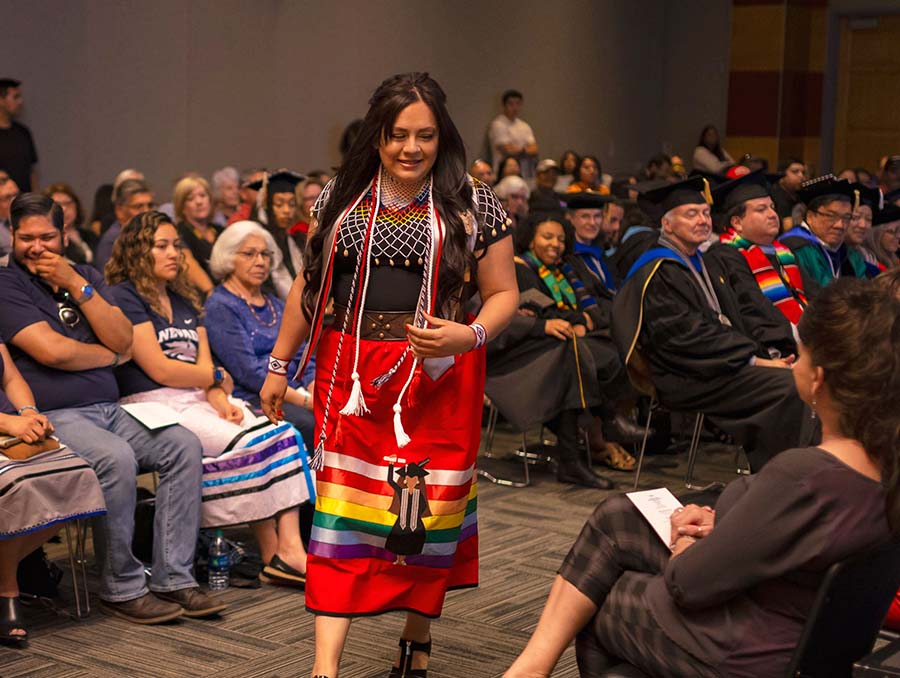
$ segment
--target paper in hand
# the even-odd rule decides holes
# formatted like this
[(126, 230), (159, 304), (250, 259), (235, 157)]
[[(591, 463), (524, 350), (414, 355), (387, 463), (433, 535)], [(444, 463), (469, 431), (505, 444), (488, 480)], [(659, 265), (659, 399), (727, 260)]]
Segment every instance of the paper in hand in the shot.
[(631, 492), (626, 494), (667, 547), (671, 544), (671, 528), (670, 517), (677, 508), (683, 507), (682, 503), (666, 488)]

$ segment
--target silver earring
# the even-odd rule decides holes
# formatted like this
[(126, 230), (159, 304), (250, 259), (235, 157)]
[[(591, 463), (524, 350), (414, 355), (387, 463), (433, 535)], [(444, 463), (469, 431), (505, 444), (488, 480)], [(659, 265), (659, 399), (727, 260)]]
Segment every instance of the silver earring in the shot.
[(816, 404), (817, 402), (815, 397), (814, 396), (810, 404), (811, 408), (811, 419), (814, 420), (817, 418), (816, 408)]

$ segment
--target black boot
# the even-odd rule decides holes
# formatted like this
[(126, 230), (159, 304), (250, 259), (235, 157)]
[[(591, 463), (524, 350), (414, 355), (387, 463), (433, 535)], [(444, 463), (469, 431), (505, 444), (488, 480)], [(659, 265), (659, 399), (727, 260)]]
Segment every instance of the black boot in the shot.
[(574, 484), (604, 490), (608, 490), (614, 487), (613, 481), (592, 471), (588, 466), (584, 455), (579, 452), (576, 439), (576, 428), (577, 416), (575, 411), (566, 411), (561, 414), (556, 422), (555, 433), (558, 440), (558, 453), (557, 480), (563, 483)]
[[(615, 413), (603, 421), (602, 428), (604, 438), (620, 443), (639, 443), (643, 440), (644, 434), (644, 428), (636, 424), (623, 414), (619, 413)], [(648, 437), (654, 434), (652, 427)]]

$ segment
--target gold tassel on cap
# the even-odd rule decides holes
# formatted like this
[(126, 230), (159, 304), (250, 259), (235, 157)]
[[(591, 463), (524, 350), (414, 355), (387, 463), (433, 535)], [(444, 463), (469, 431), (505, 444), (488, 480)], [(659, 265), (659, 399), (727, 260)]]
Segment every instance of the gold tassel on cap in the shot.
[(709, 181), (705, 177), (702, 179), (704, 187), (703, 190), (704, 199), (708, 205), (713, 205), (713, 199), (711, 193)]
[(858, 189), (854, 189), (854, 211), (855, 211), (859, 208), (860, 204), (860, 192)]

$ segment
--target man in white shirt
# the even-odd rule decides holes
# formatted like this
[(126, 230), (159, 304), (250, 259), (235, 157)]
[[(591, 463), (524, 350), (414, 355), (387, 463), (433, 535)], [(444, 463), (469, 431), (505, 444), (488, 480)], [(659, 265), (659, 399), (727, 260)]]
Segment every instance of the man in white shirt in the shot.
[(530, 125), (518, 117), (523, 101), (523, 95), (518, 90), (508, 90), (502, 95), (503, 113), (499, 115), (491, 122), (488, 133), (490, 143), (493, 154), (493, 162), (495, 171), (499, 169), (500, 162), (507, 156), (516, 157), (520, 163), (523, 178), (533, 178), (538, 148), (534, 134)]

